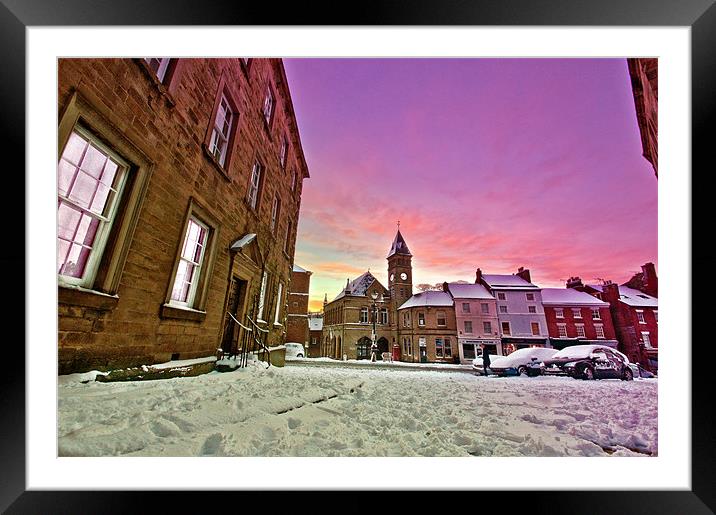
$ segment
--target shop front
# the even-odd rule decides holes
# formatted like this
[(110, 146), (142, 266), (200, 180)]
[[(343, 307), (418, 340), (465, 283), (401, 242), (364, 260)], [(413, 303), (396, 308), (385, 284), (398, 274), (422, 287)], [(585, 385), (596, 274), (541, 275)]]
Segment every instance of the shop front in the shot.
[(540, 337), (531, 338), (527, 337), (523, 337), (519, 338), (515, 337), (502, 337), (502, 355), (508, 355), (519, 349), (533, 347), (551, 347), (550, 342), (548, 338)]
[(474, 358), (482, 355), (482, 345), (485, 345), (489, 354), (494, 355), (502, 355), (502, 346), (500, 340), (492, 339), (464, 339), (460, 338), (459, 342), (460, 362), (464, 364), (470, 364)]

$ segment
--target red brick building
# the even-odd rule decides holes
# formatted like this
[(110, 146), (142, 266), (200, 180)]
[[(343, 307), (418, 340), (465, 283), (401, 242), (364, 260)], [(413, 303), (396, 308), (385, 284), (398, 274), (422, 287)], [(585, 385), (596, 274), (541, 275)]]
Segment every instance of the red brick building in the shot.
[(657, 178), (658, 175), (658, 58), (631, 58), (627, 60), (633, 93), (637, 119), (642, 141), (643, 155), (653, 166)]
[(577, 344), (597, 344), (606, 345), (616, 348), (618, 347), (609, 304), (587, 293), (571, 288), (542, 288), (542, 302), (547, 323), (551, 346), (558, 349)]
[(213, 355), (218, 347), (229, 351), (245, 340), (246, 333), (227, 312), (247, 326), (254, 323), (261, 327), (265, 344), (272, 345), (285, 341), (286, 291), (290, 282), (303, 179), (309, 176), (282, 61), (278, 59), (60, 59), (58, 63), (58, 238), (57, 242), (59, 373), (120, 367)]
[(309, 313), (308, 317), (309, 341), (306, 351), (308, 357), (320, 357), (320, 352), (323, 333), (323, 313)]
[(658, 293), (658, 281), (653, 263), (647, 263), (642, 268), (642, 272), (636, 275), (623, 285), (612, 283), (584, 285), (578, 277), (571, 278), (566, 286), (586, 292), (609, 303), (616, 337), (619, 342), (619, 350), (626, 354), (632, 361), (641, 363), (645, 367), (654, 372), (658, 371), (658, 298), (640, 290), (629, 287), (628, 284), (634, 284), (639, 280), (645, 289), (654, 293)]
[(312, 272), (306, 270), (299, 266), (294, 264), (292, 271), (290, 289), (288, 297), (288, 306), (286, 342), (295, 342), (303, 344), (308, 352), (309, 336), (308, 307), (309, 299), (310, 279)]

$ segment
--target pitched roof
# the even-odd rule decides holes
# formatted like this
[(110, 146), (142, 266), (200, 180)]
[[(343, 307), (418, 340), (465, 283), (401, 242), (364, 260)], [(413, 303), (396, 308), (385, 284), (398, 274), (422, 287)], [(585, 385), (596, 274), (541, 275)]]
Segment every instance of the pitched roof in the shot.
[(492, 288), (503, 288), (526, 289), (524, 288), (533, 289), (537, 289), (537, 286), (525, 280), (521, 277), (517, 275), (507, 274), (502, 275), (500, 274), (482, 274), (482, 279)]
[(479, 284), (452, 283), (448, 283), (448, 287), (450, 292), (454, 298), (469, 299), (490, 299), (494, 300), (494, 298), (483, 285)]
[(548, 305), (586, 305), (606, 307), (609, 304), (587, 293), (579, 291), (573, 288), (543, 288), (541, 291), (543, 304)]
[[(619, 285), (620, 301), (627, 305), (634, 307), (658, 307), (658, 299), (642, 292), (638, 290), (621, 285)], [(602, 292), (603, 290), (603, 285), (591, 284), (586, 286), (588, 286)]]
[(453, 302), (450, 294), (442, 291), (426, 291), (413, 295), (397, 309), (402, 309), (414, 307), (429, 306), (452, 306)]
[(406, 243), (402, 235), (399, 230), (398, 230), (392, 244), (391, 248), (387, 257), (391, 257), (392, 255), (397, 254), (412, 256)]
[(347, 287), (342, 290), (334, 299), (334, 301), (343, 297), (347, 293), (354, 296), (362, 296), (366, 294), (366, 291), (375, 280), (377, 279), (368, 271), (348, 283)]
[(308, 271), (298, 265), (294, 264), (292, 270), (295, 272), (306, 272)]

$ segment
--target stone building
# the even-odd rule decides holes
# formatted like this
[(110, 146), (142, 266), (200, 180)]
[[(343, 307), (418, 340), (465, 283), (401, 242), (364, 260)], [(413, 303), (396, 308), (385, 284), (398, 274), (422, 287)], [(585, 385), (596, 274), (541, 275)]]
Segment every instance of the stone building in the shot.
[(425, 291), (414, 295), (398, 308), (399, 326), (398, 332), (401, 354), (401, 361), (414, 362), (445, 362), (452, 363), (459, 359), (459, 352), (456, 347), (457, 339), (455, 310), (452, 298), (449, 293), (442, 291)]
[(627, 61), (634, 99), (637, 121), (641, 136), (643, 155), (652, 165), (656, 176), (658, 176), (658, 58), (629, 58)]
[(309, 299), (310, 279), (312, 272), (306, 270), (299, 266), (294, 264), (292, 271), (291, 278), (290, 288), (288, 296), (288, 305), (286, 327), (286, 342), (302, 343), (308, 351), (309, 335), (308, 307)]
[(303, 179), (309, 177), (284, 69), (281, 59), (177, 59), (171, 58), (93, 59), (60, 59), (58, 63), (58, 233), (57, 245), (59, 373), (120, 367), (213, 355), (219, 346), (228, 351), (246, 340), (246, 332), (226, 312), (244, 325), (257, 324), (265, 344), (272, 345), (285, 341), (286, 295), (290, 282)]

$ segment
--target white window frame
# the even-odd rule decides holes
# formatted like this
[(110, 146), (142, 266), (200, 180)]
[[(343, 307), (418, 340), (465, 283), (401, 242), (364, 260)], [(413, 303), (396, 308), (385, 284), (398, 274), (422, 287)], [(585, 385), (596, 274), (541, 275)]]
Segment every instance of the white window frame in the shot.
[(640, 324), (646, 324), (646, 322), (644, 316), (644, 311), (642, 310), (636, 310), (637, 317)]
[[(65, 203), (100, 221), (92, 243), (90, 254), (86, 261), (82, 277), (63, 275), (58, 272), (57, 276), (59, 284), (75, 285), (90, 288), (94, 282), (101, 258), (104, 252), (110, 231), (113, 225), (123, 193), (129, 171), (129, 165), (118, 154), (102, 143), (88, 131), (76, 125), (70, 134), (75, 133), (83, 139), (87, 140), (88, 144), (84, 152), (92, 145), (110, 158), (118, 165), (112, 185), (105, 203), (102, 215), (98, 215), (87, 208), (82, 207), (67, 196), (63, 195), (58, 191), (58, 200)], [(72, 181), (68, 188), (68, 192), (72, 187), (80, 172), (80, 166), (77, 165)], [(59, 232), (55, 243), (59, 244)], [(64, 158), (60, 156), (60, 161)]]
[[(466, 334), (473, 334), (472, 320), (465, 320), (464, 323), (464, 330)], [(468, 327), (468, 323), (469, 325), (469, 330)]]
[(444, 357), (447, 358), (452, 358), (452, 351), (451, 340), (448, 336), (443, 338)]
[(425, 326), (425, 314), (422, 312), (418, 312), (418, 326), (421, 327)]
[(369, 318), (368, 313), (369, 311), (367, 307), (362, 307), (360, 310), (360, 318), (359, 322), (362, 324), (366, 324), (369, 322)]
[(567, 338), (567, 324), (565, 323), (558, 323), (557, 326), (560, 339), (561, 338)]
[(592, 308), (592, 319), (595, 320), (601, 320), (601, 316), (600, 309), (598, 308)]
[(297, 172), (295, 168), (293, 168), (292, 171), (291, 187), (291, 191), (294, 192), (296, 191), (297, 181)]
[[(532, 321), (530, 322), (531, 334), (534, 336), (538, 336), (542, 334), (541, 331), (541, 324), (538, 322)], [(534, 327), (535, 323), (537, 327), (537, 332), (535, 333)]]
[(265, 322), (263, 319), (264, 306), (265, 302), (265, 297), (267, 282), (267, 274), (264, 270), (262, 277), (259, 298), (259, 303), (257, 317), (257, 321), (261, 322)]
[(163, 83), (171, 58), (144, 57), (144, 59), (147, 63), (151, 69), (153, 59), (159, 61), (159, 65), (156, 71), (154, 72), (156, 76), (160, 83)]
[(263, 167), (260, 162), (256, 160), (253, 165), (249, 184), (249, 188), (247, 194), (247, 200), (249, 205), (252, 209), (256, 209), (258, 202), (258, 198), (260, 186)]
[(270, 227), (272, 232), (276, 232), (275, 231), (278, 225), (278, 217), (280, 214), (280, 198), (277, 192), (274, 196), (274, 201), (273, 201), (271, 217), (271, 222)]
[[(441, 337), (436, 337), (435, 340), (435, 353), (437, 358), (441, 358), (444, 357), (444, 339)], [(438, 342), (440, 342), (439, 346)]]
[(275, 100), (273, 92), (271, 86), (267, 85), (266, 93), (264, 101), (263, 110), (263, 115), (266, 122), (267, 126), (270, 126), (275, 105)]
[(279, 159), (281, 167), (284, 168), (286, 164), (288, 151), (288, 139), (285, 134), (282, 137), (281, 147), (280, 148)]
[(380, 324), (383, 325), (387, 325), (388, 323), (388, 312), (387, 308), (381, 308), (380, 313)]
[[(436, 325), (439, 327), (446, 327), (447, 323), (447, 317), (445, 311), (436, 311)], [(441, 320), (442, 318), (442, 322), (441, 324)]]
[(537, 310), (536, 305), (529, 305), (528, 308), (528, 313), (533, 314), (537, 314)]
[(564, 317), (564, 308), (555, 308), (555, 316), (556, 318), (563, 319)]
[(642, 338), (643, 343), (646, 348), (652, 348), (651, 342), (650, 339), (650, 332), (646, 331), (642, 331), (644, 332), (641, 332)]
[(583, 324), (575, 324), (576, 331), (577, 333), (577, 337), (586, 338), (585, 325)]
[(276, 312), (275, 315), (274, 325), (281, 325), (280, 320), (280, 311), (282, 303), (283, 285), (281, 282), (279, 282), (277, 294)]
[[(200, 281), (202, 272), (211, 230), (209, 226), (201, 221), (196, 217), (192, 215), (189, 219), (186, 228), (179, 257), (179, 262), (184, 261), (190, 262), (194, 267), (192, 275), (192, 280), (187, 295), (186, 301), (182, 301), (173, 298), (173, 293), (178, 279), (179, 265), (177, 268), (172, 285), (172, 292), (170, 296), (169, 304), (175, 306), (188, 307), (193, 308), (198, 285)], [(204, 230), (206, 235), (203, 243), (201, 247), (200, 255), (197, 261), (188, 260), (182, 256), (183, 250), (187, 243), (187, 239), (189, 236), (192, 223), (197, 225)]]
[(605, 337), (604, 328), (603, 324), (595, 324), (594, 327), (595, 327), (596, 335), (598, 339), (604, 339)]
[(209, 152), (218, 162), (223, 168), (228, 152), (229, 142), (234, 122), (234, 113), (230, 102), (224, 93), (222, 93), (217, 111), (214, 120), (212, 132), (209, 144)]
[(571, 308), (573, 317), (575, 319), (582, 319), (582, 317), (581, 308)]
[[(502, 321), (500, 324), (500, 328), (503, 335), (507, 335), (510, 336), (512, 335), (511, 330), (511, 325), (509, 321)], [(504, 330), (505, 324), (507, 325), (507, 331)]]

